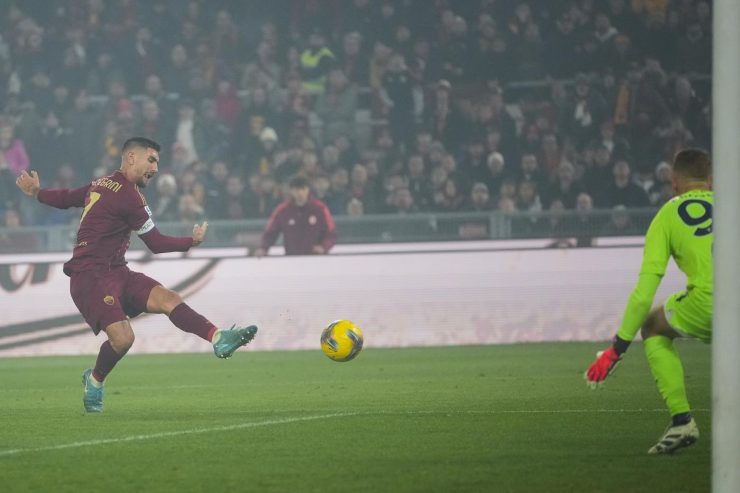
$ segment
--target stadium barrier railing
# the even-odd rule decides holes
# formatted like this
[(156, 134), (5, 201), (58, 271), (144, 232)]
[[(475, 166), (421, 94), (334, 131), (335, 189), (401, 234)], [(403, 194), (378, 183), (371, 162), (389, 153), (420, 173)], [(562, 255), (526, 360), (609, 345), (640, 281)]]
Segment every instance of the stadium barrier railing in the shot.
[[(339, 244), (412, 242), (549, 238), (571, 243), (575, 246), (590, 246), (593, 237), (620, 237), (644, 235), (657, 209), (643, 209), (543, 212), (518, 212), (512, 213), (488, 212), (390, 214), (358, 216), (335, 216)], [(0, 254), (70, 251), (74, 246), (77, 223), (65, 225), (0, 228)], [(204, 247), (254, 247), (258, 244), (267, 219), (209, 221), (209, 233)], [(192, 233), (192, 222), (182, 223), (156, 223), (164, 234), (187, 236)], [(132, 248), (144, 248), (139, 239), (132, 234)]]

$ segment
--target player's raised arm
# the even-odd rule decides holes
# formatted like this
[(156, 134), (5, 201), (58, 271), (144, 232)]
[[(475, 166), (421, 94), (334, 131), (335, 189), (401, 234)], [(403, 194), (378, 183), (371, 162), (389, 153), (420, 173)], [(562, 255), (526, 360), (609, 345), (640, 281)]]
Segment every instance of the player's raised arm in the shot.
[[(150, 229), (146, 229), (146, 224), (137, 233), (142, 240), (151, 251), (156, 254), (160, 253), (175, 252), (184, 252), (195, 246), (199, 245), (204, 239), (207, 228), (207, 221), (200, 225), (195, 225), (193, 231), (193, 237), (179, 237), (164, 235), (154, 226), (150, 218), (151, 225)], [(142, 229), (147, 230), (142, 233)]]
[(16, 183), (20, 190), (26, 195), (37, 198), (40, 202), (53, 207), (61, 209), (66, 209), (72, 207), (84, 207), (86, 194), (90, 186), (90, 184), (74, 189), (42, 189), (40, 186), (40, 180), (37, 172), (32, 170), (30, 174), (23, 170), (17, 179)]

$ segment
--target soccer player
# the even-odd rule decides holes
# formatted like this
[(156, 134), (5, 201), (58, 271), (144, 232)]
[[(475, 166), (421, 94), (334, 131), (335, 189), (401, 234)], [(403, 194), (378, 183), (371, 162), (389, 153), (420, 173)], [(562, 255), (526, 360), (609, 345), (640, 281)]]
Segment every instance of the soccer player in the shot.
[(70, 290), (73, 301), (95, 334), (104, 331), (108, 339), (102, 344), (94, 367), (83, 371), (83, 403), (87, 412), (102, 412), (103, 384), (106, 377), (134, 343), (134, 333), (129, 319), (144, 312), (166, 314), (175, 326), (211, 342), (217, 358), (229, 358), (236, 349), (252, 340), (257, 331), (256, 325), (220, 330), (184, 302), (178, 294), (145, 275), (129, 270), (124, 257), (129, 245), (131, 232), (135, 231), (153, 253), (186, 251), (204, 241), (208, 223), (194, 226), (192, 237), (172, 237), (161, 234), (155, 225), (141, 191), (158, 171), (160, 146), (155, 141), (135, 136), (123, 144), (120, 169), (108, 176), (94, 180), (90, 184), (74, 189), (41, 189), (38, 173), (23, 171), (15, 183), (23, 192), (45, 204), (58, 208), (83, 207), (73, 256), (62, 268), (70, 278)]
[(265, 256), (282, 232), (286, 255), (319, 255), (328, 253), (335, 243), (337, 238), (334, 220), (327, 206), (321, 201), (310, 196), (309, 182), (304, 176), (296, 175), (289, 180), (290, 198), (277, 206), (273, 212), (263, 233), (260, 248), (256, 249), (254, 255), (258, 257)]
[[(600, 353), (586, 373), (587, 382), (594, 388), (611, 374), (640, 328), (648, 362), (660, 392), (672, 416), (672, 422), (656, 445), (649, 449), (650, 454), (669, 454), (680, 448), (690, 446), (699, 439), (699, 430), (691, 413), (686, 393), (683, 368), (673, 341), (676, 337), (694, 337), (706, 343), (711, 342), (713, 297), (712, 226), (713, 195), (712, 188), (712, 169), (710, 157), (704, 150), (686, 149), (677, 153), (674, 159), (672, 185), (676, 196), (661, 208), (650, 225), (645, 240), (644, 255), (638, 282), (629, 299), (622, 322), (611, 347)], [(687, 278), (687, 290), (669, 296), (663, 305), (650, 311), (654, 297), (671, 255)]]

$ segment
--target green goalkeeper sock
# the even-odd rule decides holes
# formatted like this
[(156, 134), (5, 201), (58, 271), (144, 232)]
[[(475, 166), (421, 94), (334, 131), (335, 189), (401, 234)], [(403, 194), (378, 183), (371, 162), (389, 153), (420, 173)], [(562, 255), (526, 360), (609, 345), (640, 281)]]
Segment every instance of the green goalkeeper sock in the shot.
[(672, 416), (682, 413), (688, 413), (690, 409), (686, 393), (682, 363), (671, 339), (664, 336), (653, 336), (644, 340), (644, 347), (648, 362), (660, 392)]

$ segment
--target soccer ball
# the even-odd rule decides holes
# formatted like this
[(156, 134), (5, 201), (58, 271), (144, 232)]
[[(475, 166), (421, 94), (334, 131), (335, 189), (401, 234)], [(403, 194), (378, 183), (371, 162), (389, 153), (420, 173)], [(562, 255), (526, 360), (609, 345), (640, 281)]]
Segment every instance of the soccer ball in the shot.
[(328, 325), (321, 334), (321, 344), (322, 350), (326, 356), (335, 361), (342, 362), (350, 361), (359, 354), (363, 346), (363, 336), (362, 332), (355, 324), (348, 320), (337, 320)]

